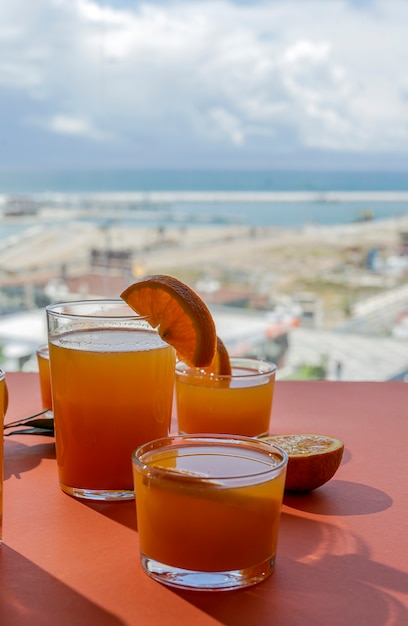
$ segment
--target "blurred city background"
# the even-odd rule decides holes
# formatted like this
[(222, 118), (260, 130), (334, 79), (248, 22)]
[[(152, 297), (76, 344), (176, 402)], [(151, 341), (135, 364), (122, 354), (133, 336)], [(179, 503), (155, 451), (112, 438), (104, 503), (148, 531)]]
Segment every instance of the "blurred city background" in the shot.
[(258, 355), (278, 363), (278, 378), (349, 380), (408, 380), (408, 120), (406, 103), (408, 80), (408, 42), (402, 30), (408, 19), (408, 3), (390, 0), (222, 1), (42, 0), (32, 4), (18, 0), (0, 6), (0, 365), (8, 371), (36, 369), (35, 349), (46, 340), (45, 305), (55, 301), (116, 296), (137, 277), (153, 273), (173, 274), (191, 285), (211, 307), (219, 333), (232, 354)]

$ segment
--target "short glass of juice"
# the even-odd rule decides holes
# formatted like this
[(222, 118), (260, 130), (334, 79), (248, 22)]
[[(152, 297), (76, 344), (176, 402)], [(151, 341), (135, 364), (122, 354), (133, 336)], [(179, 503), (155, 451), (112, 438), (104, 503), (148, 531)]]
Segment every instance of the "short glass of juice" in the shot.
[(52, 399), (51, 384), (49, 358), (49, 348), (47, 343), (38, 347), (36, 351), (39, 374), (40, 385), (42, 404), (44, 410), (48, 417), (52, 417)]
[(176, 365), (176, 397), (178, 429), (181, 434), (203, 433), (234, 434), (255, 437), (265, 436), (269, 432), (277, 366), (273, 363), (253, 358), (231, 357), (231, 375), (223, 375), (211, 373), (203, 369), (191, 367), (180, 360)]
[(132, 455), (135, 486), (138, 532), (142, 567), (150, 577), (172, 587), (213, 591), (235, 589), (259, 583), (271, 574), (275, 563), (281, 507), (286, 476), (287, 456), (282, 449), (263, 441), (246, 437), (213, 435), (177, 435), (144, 444)]
[(94, 300), (63, 303), (47, 306), (49, 350), (57, 462), (61, 487), (64, 492), (77, 497), (101, 500), (118, 500), (134, 498), (131, 454), (134, 449), (147, 441), (169, 435), (174, 382), (175, 350), (162, 340), (157, 331), (151, 327), (147, 319), (139, 316), (122, 300)]

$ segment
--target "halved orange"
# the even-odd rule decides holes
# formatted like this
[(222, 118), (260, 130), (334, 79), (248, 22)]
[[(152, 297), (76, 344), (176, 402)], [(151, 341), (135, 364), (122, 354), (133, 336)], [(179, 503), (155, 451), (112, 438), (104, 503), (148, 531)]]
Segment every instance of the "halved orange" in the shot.
[(318, 488), (327, 482), (333, 477), (340, 465), (344, 449), (344, 443), (338, 439), (326, 435), (310, 434), (288, 434), (284, 435), (268, 436), (263, 438), (284, 449), (288, 455), (288, 462), (285, 489), (289, 491), (305, 492)]
[(174, 347), (179, 357), (190, 365), (197, 367), (205, 367), (210, 366), (216, 356), (216, 331), (214, 321), (208, 308), (202, 299), (191, 288), (181, 281), (173, 277), (165, 275), (151, 275), (138, 280), (122, 292), (121, 297), (138, 315), (146, 316), (152, 327), (157, 328), (162, 339)]

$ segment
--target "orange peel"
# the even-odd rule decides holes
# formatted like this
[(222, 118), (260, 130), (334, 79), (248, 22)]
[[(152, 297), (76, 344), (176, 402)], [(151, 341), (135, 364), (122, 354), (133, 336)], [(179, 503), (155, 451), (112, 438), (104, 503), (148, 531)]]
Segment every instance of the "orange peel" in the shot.
[(205, 367), (210, 366), (216, 355), (217, 339), (214, 321), (210, 311), (198, 294), (183, 282), (171, 276), (157, 274), (144, 277), (139, 279), (122, 292), (121, 297), (135, 312), (142, 316), (146, 316), (151, 326), (157, 329), (162, 339), (174, 347), (179, 358), (194, 367)]
[(229, 354), (225, 345), (219, 336), (217, 336), (216, 346), (216, 350), (214, 358), (211, 364), (206, 368), (205, 368), (208, 373), (213, 373), (220, 376), (230, 376), (232, 372)]

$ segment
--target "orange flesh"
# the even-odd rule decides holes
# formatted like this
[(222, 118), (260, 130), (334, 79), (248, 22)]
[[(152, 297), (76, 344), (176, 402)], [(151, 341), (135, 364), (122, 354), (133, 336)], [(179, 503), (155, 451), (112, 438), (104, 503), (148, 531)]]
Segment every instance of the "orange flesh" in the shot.
[(296, 434), (290, 435), (274, 436), (270, 438), (277, 445), (284, 448), (288, 455), (293, 456), (310, 456), (318, 454), (325, 454), (338, 448), (340, 443), (339, 440), (322, 435)]

